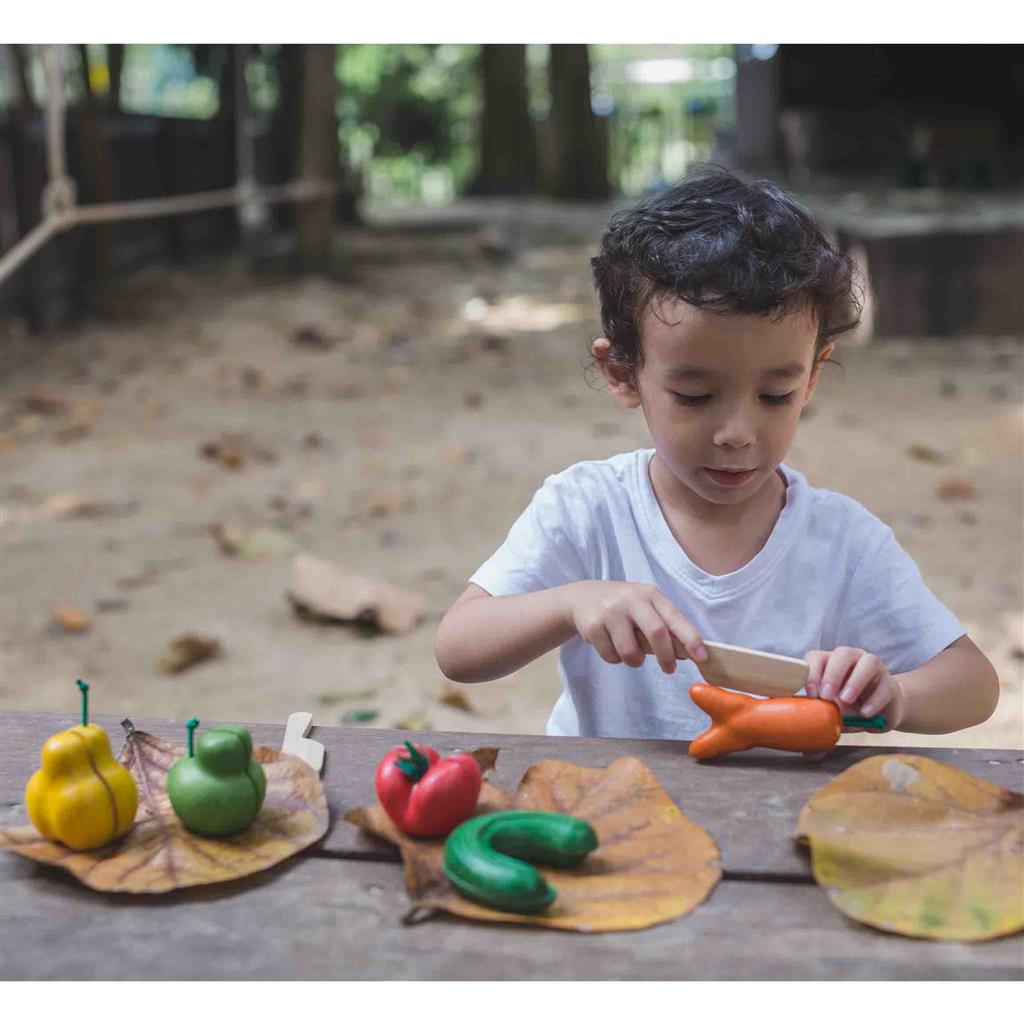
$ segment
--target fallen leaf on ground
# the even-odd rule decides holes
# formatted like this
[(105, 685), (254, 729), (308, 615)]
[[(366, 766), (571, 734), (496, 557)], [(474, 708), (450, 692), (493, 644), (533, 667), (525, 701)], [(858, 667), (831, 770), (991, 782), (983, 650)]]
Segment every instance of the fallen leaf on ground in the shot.
[(475, 713), (475, 709), (464, 690), (444, 680), (437, 695), (438, 702), (468, 713)]
[(41, 516), (47, 518), (88, 519), (96, 519), (133, 514), (138, 508), (138, 501), (130, 498), (117, 500), (77, 493), (58, 493), (49, 497), (39, 506), (38, 511)]
[(378, 579), (346, 572), (335, 563), (304, 552), (296, 555), (293, 566), (293, 587), (287, 595), (299, 615), (316, 621), (358, 624), (387, 633), (397, 634), (411, 631), (426, 615), (426, 601), (421, 596)]
[(950, 478), (940, 483), (936, 489), (936, 493), (939, 498), (946, 500), (968, 499), (975, 496), (976, 488), (968, 481), (958, 478)]
[(378, 691), (374, 687), (355, 691), (337, 691), (322, 693), (317, 696), (317, 703), (323, 706), (331, 706), (350, 701), (361, 700), (365, 700), (376, 696)]
[(59, 606), (51, 611), (51, 622), (62, 631), (69, 633), (81, 633), (86, 631), (91, 627), (91, 622), (87, 615), (73, 606)]
[(111, 892), (153, 893), (232, 880), (265, 870), (311, 845), (326, 833), (329, 821), (326, 800), (319, 776), (301, 759), (268, 747), (254, 746), (253, 758), (262, 765), (268, 785), (263, 805), (253, 824), (237, 834), (216, 839), (187, 832), (174, 812), (166, 792), (166, 774), (186, 750), (143, 732), (131, 731), (119, 758), (136, 779), (140, 804), (134, 826), (120, 841), (96, 850), (77, 852), (42, 838), (32, 825), (0, 829), (0, 847), (28, 858), (67, 870), (92, 889)]
[(179, 673), (196, 664), (218, 657), (222, 652), (220, 641), (215, 638), (192, 633), (186, 633), (170, 641), (166, 650), (159, 660), (158, 665), (159, 670), (166, 673)]
[(59, 443), (64, 444), (73, 442), (87, 436), (91, 433), (92, 424), (88, 421), (78, 421), (69, 424), (56, 430), (54, 434), (54, 439)]
[(289, 339), (291, 343), (300, 347), (325, 351), (331, 349), (336, 343), (337, 339), (332, 337), (315, 325), (301, 325), (291, 332)]
[(343, 715), (341, 721), (343, 725), (358, 724), (366, 723), (374, 721), (379, 717), (380, 712), (373, 709), (359, 709), (346, 712)]
[(31, 390), (24, 396), (22, 404), (26, 411), (47, 416), (54, 416), (67, 412), (70, 404), (67, 398), (44, 385), (39, 385)]
[(927, 445), (918, 443), (908, 446), (905, 450), (907, 455), (911, 458), (920, 461), (936, 464), (943, 464), (949, 461), (948, 457), (940, 451)]
[(432, 724), (427, 716), (421, 711), (415, 711), (393, 724), (392, 728), (420, 732), (432, 730)]
[(211, 532), (221, 550), (230, 556), (244, 558), (256, 558), (289, 553), (295, 548), (295, 542), (291, 537), (279, 530), (269, 527), (249, 526), (237, 521), (228, 520), (222, 523), (213, 524)]
[(372, 518), (386, 518), (413, 510), (415, 506), (414, 494), (406, 488), (388, 488), (373, 492), (360, 498), (357, 504), (357, 511), (360, 516)]
[(418, 840), (399, 833), (379, 804), (347, 813), (346, 819), (401, 847), (407, 892), (415, 908), (434, 908), (468, 918), (585, 932), (638, 930), (684, 916), (706, 900), (721, 877), (720, 854), (715, 844), (702, 828), (686, 819), (644, 763), (636, 758), (624, 757), (599, 770), (559, 761), (540, 761), (526, 772), (513, 799), (484, 780), (477, 814), (508, 809), (553, 811), (584, 819), (595, 829), (600, 846), (575, 868), (538, 868), (558, 894), (553, 904), (542, 914), (519, 914), (493, 909), (465, 898), (451, 886), (443, 872), (444, 839)]
[(854, 765), (812, 795), (799, 816), (797, 839), (811, 848), (813, 875), (837, 908), (851, 918), (880, 929), (914, 937), (943, 940), (974, 941), (1010, 934), (1024, 928), (1024, 833), (1022, 825), (1023, 796), (926, 757), (913, 755), (880, 755)]
[(234, 470), (240, 469), (250, 462), (271, 463), (276, 462), (277, 456), (273, 451), (257, 444), (244, 434), (224, 433), (214, 440), (201, 445), (199, 452), (205, 458), (218, 462), (225, 467)]

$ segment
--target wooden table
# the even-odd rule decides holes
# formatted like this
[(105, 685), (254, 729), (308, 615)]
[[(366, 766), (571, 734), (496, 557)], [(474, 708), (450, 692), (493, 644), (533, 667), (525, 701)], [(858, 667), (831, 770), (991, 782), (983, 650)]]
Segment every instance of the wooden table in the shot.
[[(598, 768), (625, 754), (642, 758), (685, 814), (708, 832), (721, 849), (725, 876), (706, 903), (682, 919), (642, 931), (588, 935), (468, 921), (441, 913), (416, 926), (400, 923), (408, 907), (397, 849), (342, 821), (344, 811), (373, 802), (373, 770), (384, 751), (413, 734), (363, 728), (314, 728), (311, 735), (327, 749), (323, 780), (331, 815), (330, 831), (317, 846), (268, 872), (236, 882), (150, 897), (101, 894), (88, 889), (68, 875), (7, 853), (0, 857), (0, 921), (3, 940), (0, 973), (4, 979), (377, 979), (533, 980), (637, 979), (1024, 979), (1024, 935), (975, 944), (906, 939), (861, 926), (840, 914), (812, 880), (808, 858), (792, 840), (800, 808), (815, 790), (855, 762), (883, 751), (869, 747), (839, 747), (820, 763), (769, 751), (747, 752), (708, 766), (689, 759), (681, 742), (578, 739), (472, 733), (414, 734), (439, 749), (501, 747), (492, 783), (512, 793), (530, 763), (551, 757)], [(0, 728), (0, 816), (6, 825), (26, 822), (21, 795), (47, 737), (76, 723), (68, 716), (7, 712)], [(1015, 790), (1021, 788), (1024, 755), (1022, 751), (914, 748), (920, 753)], [(184, 736), (184, 723), (139, 719), (135, 727), (165, 738)], [(249, 725), (255, 743), (280, 747), (284, 726)], [(122, 731), (117, 719), (100, 718), (117, 750)]]

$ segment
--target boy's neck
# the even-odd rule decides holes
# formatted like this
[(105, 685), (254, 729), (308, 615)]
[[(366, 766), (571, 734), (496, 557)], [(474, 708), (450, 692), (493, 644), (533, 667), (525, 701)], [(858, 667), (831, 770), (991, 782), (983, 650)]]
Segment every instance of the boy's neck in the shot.
[(767, 524), (768, 533), (785, 505), (787, 484), (781, 470), (777, 469), (763, 486), (745, 501), (732, 505), (718, 505), (707, 501), (687, 487), (676, 478), (655, 452), (649, 465), (649, 475), (655, 495), (667, 519), (671, 522), (686, 523), (698, 528), (712, 528), (725, 531), (751, 529), (759, 529)]

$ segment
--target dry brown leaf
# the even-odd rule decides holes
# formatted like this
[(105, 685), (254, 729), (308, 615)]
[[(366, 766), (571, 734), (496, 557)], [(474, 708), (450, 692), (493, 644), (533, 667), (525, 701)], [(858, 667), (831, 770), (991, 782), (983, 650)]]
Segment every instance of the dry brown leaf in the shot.
[(920, 461), (936, 464), (943, 464), (949, 461), (948, 457), (940, 451), (925, 444), (916, 443), (906, 447), (906, 453), (910, 458)]
[(295, 547), (295, 541), (282, 531), (269, 527), (247, 525), (239, 520), (227, 520), (211, 526), (211, 532), (218, 545), (224, 553), (234, 557), (249, 558), (256, 558), (278, 554), (290, 553)]
[(913, 755), (881, 755), (862, 760), (817, 791), (804, 806), (799, 819), (797, 839), (811, 846), (813, 873), (835, 906), (849, 917), (883, 930), (930, 939), (973, 941), (1010, 934), (1024, 928), (1024, 797), (926, 757)]
[(394, 724), (392, 728), (419, 732), (429, 731), (433, 725), (423, 711), (414, 711), (409, 714)]
[(408, 488), (388, 488), (375, 491), (359, 499), (357, 509), (360, 516), (372, 518), (386, 518), (413, 510), (415, 506), (414, 494)]
[(945, 500), (967, 499), (975, 496), (976, 490), (973, 484), (961, 478), (950, 478), (937, 485), (936, 492), (938, 497)]
[(437, 697), (438, 702), (468, 713), (475, 713), (476, 709), (470, 701), (463, 688), (457, 687), (446, 681), (442, 681)]
[(77, 608), (69, 605), (55, 607), (51, 613), (51, 622), (61, 630), (68, 633), (81, 633), (86, 631), (91, 627), (91, 622), (88, 616)]
[(421, 596), (374, 578), (348, 573), (335, 563), (301, 552), (294, 559), (293, 587), (287, 596), (299, 614), (317, 621), (361, 624), (388, 633), (405, 633), (414, 628), (426, 614), (426, 602)]
[(170, 641), (166, 650), (159, 660), (158, 665), (159, 670), (166, 673), (179, 673), (194, 665), (219, 656), (222, 650), (220, 642), (215, 638), (192, 633), (186, 633)]
[(290, 342), (300, 347), (323, 351), (327, 351), (336, 344), (337, 339), (330, 336), (316, 325), (303, 325), (298, 327), (290, 334)]
[(40, 516), (46, 518), (87, 519), (96, 519), (135, 513), (139, 503), (134, 499), (116, 500), (77, 493), (62, 493), (55, 494), (43, 501), (38, 510)]
[(23, 407), (30, 413), (35, 413), (47, 416), (59, 415), (68, 411), (70, 404), (67, 398), (44, 385), (38, 385), (25, 395), (23, 399)]
[(513, 801), (485, 782), (477, 812), (481, 814), (509, 808), (560, 812), (587, 820), (598, 835), (599, 847), (574, 869), (542, 868), (542, 872), (558, 894), (554, 903), (542, 914), (517, 914), (489, 908), (461, 896), (448, 882), (443, 871), (444, 839), (419, 840), (400, 834), (379, 806), (351, 811), (345, 818), (399, 845), (405, 865), (407, 891), (416, 908), (437, 908), (463, 917), (586, 932), (638, 930), (684, 916), (705, 900), (721, 878), (720, 853), (711, 838), (698, 826), (687, 820), (642, 761), (624, 756), (602, 770), (556, 761), (540, 761), (526, 772)]
[(273, 451), (257, 444), (244, 434), (232, 433), (223, 433), (216, 440), (202, 444), (198, 452), (205, 458), (218, 462), (226, 468), (234, 470), (240, 469), (250, 462), (273, 463), (278, 459)]
[(140, 805), (133, 828), (118, 842), (94, 851), (76, 852), (42, 838), (32, 825), (0, 829), (0, 847), (39, 862), (66, 869), (92, 889), (111, 892), (153, 893), (232, 880), (265, 870), (311, 845), (326, 833), (329, 819), (326, 801), (319, 777), (303, 760), (278, 750), (260, 746), (253, 747), (253, 758), (262, 765), (267, 781), (265, 802), (252, 826), (235, 835), (218, 838), (203, 837), (186, 831), (172, 809), (166, 790), (166, 773), (186, 750), (143, 732), (131, 731), (120, 756), (137, 782)]

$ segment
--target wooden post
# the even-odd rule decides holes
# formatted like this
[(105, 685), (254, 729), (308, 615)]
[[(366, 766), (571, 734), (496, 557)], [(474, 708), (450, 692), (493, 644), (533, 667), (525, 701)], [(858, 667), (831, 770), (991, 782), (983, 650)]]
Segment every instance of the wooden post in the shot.
[(551, 125), (555, 151), (554, 179), (548, 185), (548, 191), (554, 196), (572, 199), (597, 199), (608, 197), (607, 154), (591, 103), (589, 51), (586, 44), (552, 44), (550, 48), (549, 75), (551, 94)]
[(486, 195), (531, 193), (535, 189), (537, 163), (536, 142), (528, 104), (526, 45), (486, 44), (481, 46), (479, 64), (483, 98), (480, 133), (480, 167), (470, 193)]
[[(337, 128), (335, 109), (336, 88), (335, 61), (336, 46), (330, 44), (310, 44), (304, 46), (300, 164), (301, 178), (331, 180), (337, 178), (339, 166)], [(303, 201), (298, 206), (296, 216), (300, 264), (307, 269), (326, 269), (330, 260), (334, 223), (334, 201), (332, 197)]]

